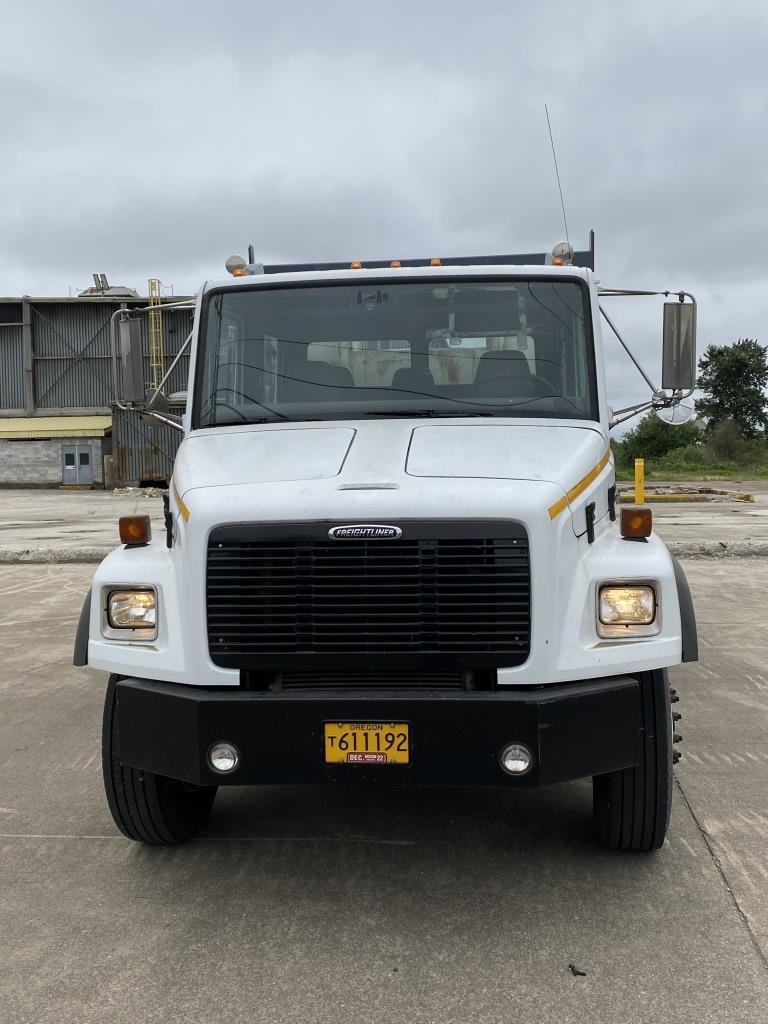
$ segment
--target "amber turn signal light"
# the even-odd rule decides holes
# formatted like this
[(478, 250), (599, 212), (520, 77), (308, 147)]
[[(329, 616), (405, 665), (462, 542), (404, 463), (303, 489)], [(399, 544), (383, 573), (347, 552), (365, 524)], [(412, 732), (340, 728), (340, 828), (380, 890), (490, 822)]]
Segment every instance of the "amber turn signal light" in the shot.
[(621, 509), (621, 517), (620, 521), (621, 535), (626, 539), (643, 539), (649, 537), (652, 531), (652, 512), (650, 508), (629, 507)]
[(119, 533), (121, 543), (129, 546), (146, 545), (151, 541), (151, 529), (150, 518), (147, 514), (137, 516), (128, 516), (119, 518)]

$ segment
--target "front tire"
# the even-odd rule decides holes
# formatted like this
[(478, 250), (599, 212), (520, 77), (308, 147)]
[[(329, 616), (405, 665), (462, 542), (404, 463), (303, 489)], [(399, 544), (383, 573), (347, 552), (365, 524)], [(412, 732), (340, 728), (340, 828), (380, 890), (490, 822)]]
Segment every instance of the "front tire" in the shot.
[(169, 845), (181, 842), (196, 834), (206, 822), (217, 791), (217, 787), (195, 787), (163, 776), (122, 765), (119, 758), (119, 733), (116, 694), (117, 675), (110, 675), (105, 700), (102, 734), (102, 770), (107, 801), (114, 821), (120, 831), (132, 840), (152, 845)]
[(639, 676), (642, 731), (642, 752), (639, 764), (631, 768), (593, 777), (593, 810), (595, 826), (602, 841), (609, 849), (633, 852), (649, 852), (662, 847), (667, 832), (671, 810), (673, 758), (671, 704), (667, 670), (656, 670)]

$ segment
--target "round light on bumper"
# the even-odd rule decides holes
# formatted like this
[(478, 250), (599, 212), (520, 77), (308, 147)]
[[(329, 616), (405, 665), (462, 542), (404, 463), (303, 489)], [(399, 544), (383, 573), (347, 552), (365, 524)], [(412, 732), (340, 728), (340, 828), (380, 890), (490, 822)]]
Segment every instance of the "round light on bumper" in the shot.
[(511, 775), (520, 776), (525, 774), (532, 768), (534, 759), (532, 751), (524, 744), (516, 742), (509, 744), (500, 751), (500, 764), (504, 771)]
[(230, 743), (226, 742), (218, 742), (211, 747), (208, 753), (208, 762), (212, 770), (219, 774), (229, 774), (236, 770), (239, 764), (240, 756), (237, 747)]

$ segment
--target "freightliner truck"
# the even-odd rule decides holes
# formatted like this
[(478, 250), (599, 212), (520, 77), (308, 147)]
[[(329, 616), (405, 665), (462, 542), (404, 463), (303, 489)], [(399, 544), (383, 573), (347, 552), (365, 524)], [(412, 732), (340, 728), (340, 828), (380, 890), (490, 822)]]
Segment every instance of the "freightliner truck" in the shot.
[[(609, 848), (644, 852), (660, 848), (668, 828), (676, 735), (668, 669), (697, 657), (695, 617), (684, 573), (653, 530), (649, 508), (619, 506), (609, 430), (641, 409), (675, 410), (694, 388), (696, 303), (687, 292), (634, 292), (601, 288), (594, 276), (594, 234), (585, 252), (561, 242), (548, 254), (271, 266), (231, 257), (228, 280), (206, 283), (195, 298), (186, 411), (177, 423), (159, 389), (145, 395), (141, 311), (115, 313), (113, 366), (122, 406), (184, 431), (165, 501), (165, 530), (152, 537), (148, 516), (120, 520), (121, 545), (99, 565), (78, 626), (74, 663), (109, 673), (103, 724), (103, 773), (109, 807), (117, 827), (130, 839), (152, 844), (177, 843), (204, 827), (219, 785), (393, 784), (497, 786), (519, 789), (591, 777), (596, 833)], [(632, 354), (607, 311), (609, 300), (631, 294), (664, 295), (662, 378), (658, 389)], [(652, 388), (648, 400), (618, 411), (608, 405), (601, 321), (616, 335)]]

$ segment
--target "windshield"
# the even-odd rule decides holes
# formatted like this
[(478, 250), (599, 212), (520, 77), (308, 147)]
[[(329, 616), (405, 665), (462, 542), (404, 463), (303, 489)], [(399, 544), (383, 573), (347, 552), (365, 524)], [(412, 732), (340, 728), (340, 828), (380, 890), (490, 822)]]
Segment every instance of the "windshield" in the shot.
[(204, 314), (195, 425), (201, 427), (250, 421), (349, 419), (373, 416), (536, 416), (597, 419), (584, 283), (549, 279), (479, 280), (467, 278), (416, 283), (380, 282), (229, 290), (211, 294)]

